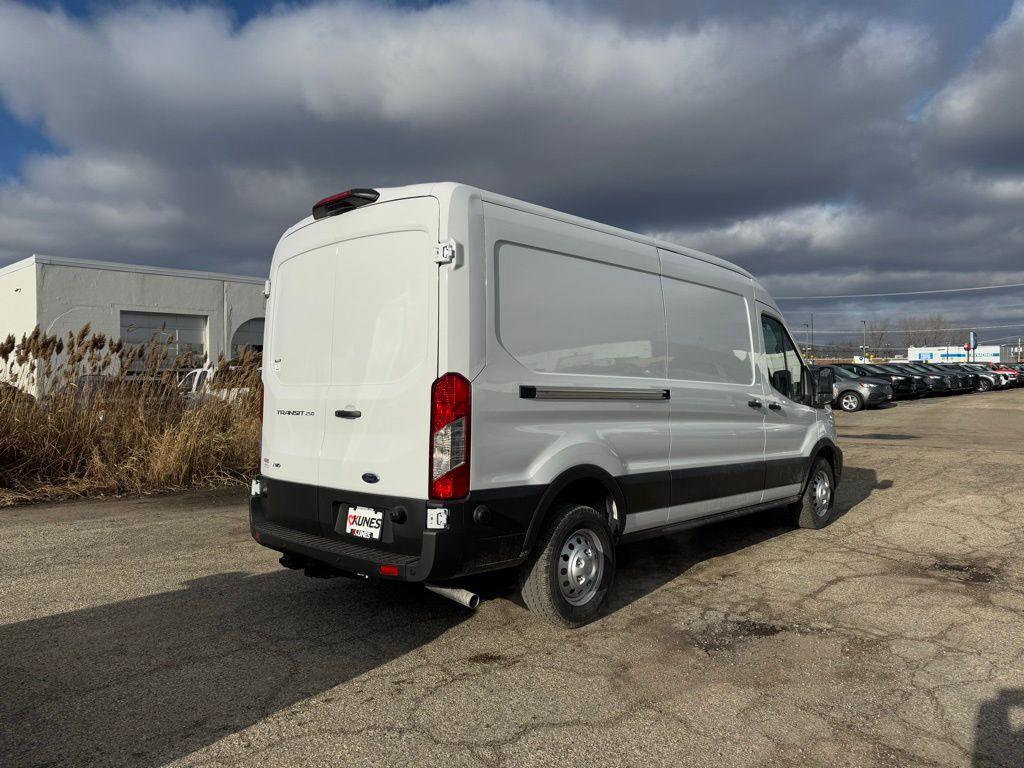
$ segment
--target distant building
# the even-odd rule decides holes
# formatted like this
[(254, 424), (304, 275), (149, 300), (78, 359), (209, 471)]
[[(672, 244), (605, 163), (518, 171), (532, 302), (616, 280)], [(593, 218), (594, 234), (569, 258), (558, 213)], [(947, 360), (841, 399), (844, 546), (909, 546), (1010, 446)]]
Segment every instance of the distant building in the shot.
[(941, 346), (921, 347), (910, 347), (907, 354), (909, 361), (926, 361), (939, 363), (948, 362), (1000, 362), (1001, 356), (1001, 348), (997, 345), (979, 345), (977, 349), (968, 352), (962, 345), (945, 345)]
[(231, 358), (244, 346), (262, 348), (265, 302), (262, 278), (197, 271), (35, 255), (0, 269), (0, 340), (13, 333), (18, 339), (38, 325), (44, 333), (65, 337), (88, 323), (94, 331), (131, 343), (148, 343), (155, 334), (170, 345), (170, 355), (191, 351), (215, 360), (222, 354)]

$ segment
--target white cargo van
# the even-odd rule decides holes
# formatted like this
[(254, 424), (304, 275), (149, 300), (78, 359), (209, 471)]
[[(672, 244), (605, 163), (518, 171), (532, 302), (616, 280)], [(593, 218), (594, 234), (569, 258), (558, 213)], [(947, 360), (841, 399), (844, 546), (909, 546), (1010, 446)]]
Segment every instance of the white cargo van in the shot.
[(452, 581), (483, 571), (518, 567), (524, 601), (532, 610), (571, 627), (595, 617), (614, 579), (617, 543), (785, 505), (801, 527), (820, 528), (831, 522), (842, 463), (831, 410), (832, 372), (825, 368), (814, 382), (771, 297), (748, 272), (713, 256), (459, 184), (441, 183), (389, 189), (355, 189), (326, 199), (280, 239), (271, 265), (263, 371), (264, 397), (261, 473), (252, 484), (251, 529), (256, 541), (282, 553), (281, 564), (318, 576), (343, 575), (422, 583), (474, 607), (478, 598)]

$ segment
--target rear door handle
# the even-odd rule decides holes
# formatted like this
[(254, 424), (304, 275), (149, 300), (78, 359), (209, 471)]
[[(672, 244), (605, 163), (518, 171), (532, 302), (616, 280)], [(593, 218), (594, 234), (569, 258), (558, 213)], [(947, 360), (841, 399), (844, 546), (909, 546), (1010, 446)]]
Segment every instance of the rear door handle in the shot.
[(748, 406), (752, 408), (762, 408), (762, 401), (755, 399), (751, 399), (753, 400), (748, 401)]
[(357, 410), (335, 410), (335, 416), (340, 418), (351, 419), (356, 419), (361, 417), (361, 411)]
[(772, 410), (777, 411), (783, 410), (782, 409), (782, 405), (776, 402), (771, 402), (768, 407)]

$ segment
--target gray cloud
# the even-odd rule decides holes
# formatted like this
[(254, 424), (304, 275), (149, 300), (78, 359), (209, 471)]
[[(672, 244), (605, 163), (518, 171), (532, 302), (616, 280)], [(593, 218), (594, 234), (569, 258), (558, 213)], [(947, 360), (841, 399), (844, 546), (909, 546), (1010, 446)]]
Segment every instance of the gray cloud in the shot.
[(1008, 19), (991, 37), (966, 72), (954, 80), (934, 99), (927, 112), (929, 148), (936, 162), (947, 161), (959, 162), (998, 175), (1024, 172), (1024, 3), (1018, 3)]
[[(2, 193), (9, 250), (28, 245), (38, 234), (31, 221), (56, 211), (129, 238), (101, 209), (133, 200), (133, 211), (152, 221), (147, 231), (173, 253), (203, 249), (204, 240), (187, 241), (190, 229), (240, 257), (223, 232), (253, 218), (242, 213), (258, 204), (278, 228), (301, 213), (317, 195), (352, 182), (380, 184), (455, 177), (549, 204), (638, 226), (717, 216), (842, 194), (855, 168), (874, 158), (864, 147), (865, 136), (887, 142), (885, 119), (910, 97), (934, 56), (927, 36), (914, 26), (857, 21), (834, 15), (633, 34), (605, 18), (527, 2), (473, 2), (414, 12), (349, 3), (282, 12), (257, 19), (237, 31), (215, 10), (139, 9), (111, 13), (90, 23), (7, 3), (0, 14), (0, 94), (20, 117), (40, 120), (67, 156), (29, 165), (22, 181)], [(240, 199), (239, 184), (263, 199)], [(252, 178), (262, 178), (267, 188), (251, 189)], [(76, 195), (88, 198), (90, 206), (76, 207)], [(253, 236), (251, 247), (268, 247)]]
[[(40, 122), (61, 153), (29, 159), (18, 178), (0, 185), (0, 263), (37, 252), (262, 273), (279, 232), (305, 214), (313, 200), (349, 185), (380, 186), (436, 179), (461, 180), (627, 227), (660, 232), (739, 261), (778, 288), (820, 282), (824, 294), (848, 285), (882, 285), (899, 275), (920, 285), (945, 284), (968, 263), (982, 276), (1021, 271), (1023, 191), (1020, 105), (1023, 2), (999, 28), (964, 72), (945, 82), (951, 61), (946, 19), (929, 24), (922, 3), (864, 5), (803, 0), (784, 3), (644, 3), (626, 24), (620, 3), (555, 5), (525, 0), (470, 0), (415, 11), (354, 1), (277, 9), (239, 27), (223, 12), (212, 8), (127, 7), (83, 20), (0, 0), (0, 100), (22, 120)], [(925, 92), (937, 95), (921, 110)]]
[[(849, 195), (839, 201), (824, 200), (801, 206), (769, 207), (753, 216), (741, 216), (710, 225), (704, 222), (661, 233), (666, 237), (687, 242), (735, 260), (755, 272), (779, 295), (818, 295), (954, 288), (969, 285), (1024, 282), (1024, 4), (1018, 2), (961, 74), (944, 84), (917, 118), (904, 121), (897, 140), (881, 151), (899, 150), (888, 155), (893, 166), (872, 165), (849, 186)], [(965, 325), (1024, 323), (1024, 291), (1016, 291), (829, 302), (786, 302), (787, 312), (805, 318), (816, 309), (828, 328), (848, 328), (865, 318), (941, 312)], [(987, 331), (982, 337), (1004, 336), (1024, 331), (1021, 327)]]

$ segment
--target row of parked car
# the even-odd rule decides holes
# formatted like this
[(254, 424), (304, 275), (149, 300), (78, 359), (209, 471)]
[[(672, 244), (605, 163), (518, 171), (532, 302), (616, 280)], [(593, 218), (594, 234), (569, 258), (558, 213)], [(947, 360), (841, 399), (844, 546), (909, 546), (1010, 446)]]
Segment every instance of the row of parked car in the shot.
[(916, 398), (928, 396), (983, 392), (1024, 385), (1024, 363), (934, 363), (914, 361), (864, 364), (857, 363), (821, 365), (816, 367), (832, 369), (835, 375), (833, 406), (843, 411), (854, 412), (870, 407), (875, 407), (898, 398)]

